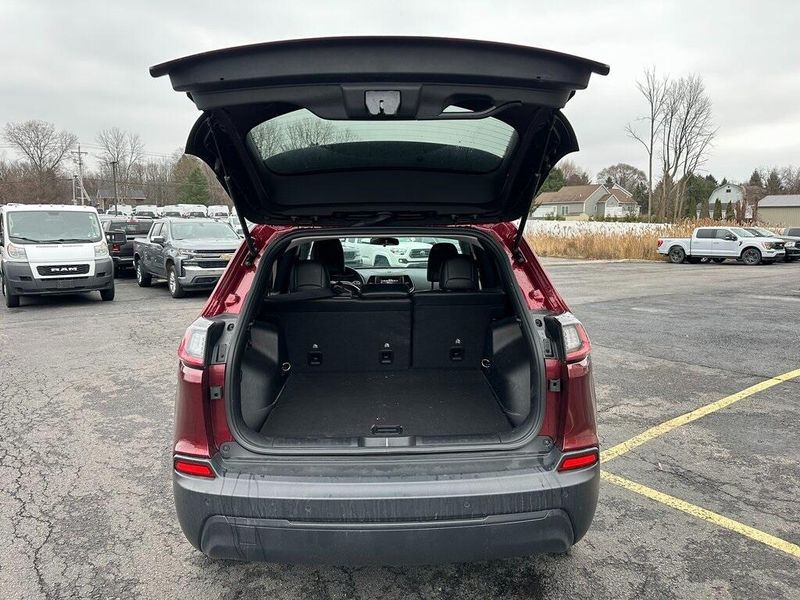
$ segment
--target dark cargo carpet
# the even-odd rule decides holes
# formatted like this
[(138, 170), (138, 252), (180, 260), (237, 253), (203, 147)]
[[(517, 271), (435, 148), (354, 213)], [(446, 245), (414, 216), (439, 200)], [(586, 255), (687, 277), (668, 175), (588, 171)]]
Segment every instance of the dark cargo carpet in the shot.
[(373, 426), (402, 426), (402, 436), (474, 435), (509, 431), (511, 426), (482, 372), (467, 370), (432, 370), (414, 369), (409, 371), (376, 373), (294, 373), (289, 378), (261, 432), (268, 437), (371, 437)]

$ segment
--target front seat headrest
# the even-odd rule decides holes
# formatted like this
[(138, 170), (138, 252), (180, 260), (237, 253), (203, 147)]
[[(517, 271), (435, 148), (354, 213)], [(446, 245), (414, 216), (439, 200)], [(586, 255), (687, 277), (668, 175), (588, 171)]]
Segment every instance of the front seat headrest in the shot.
[(458, 251), (452, 243), (440, 242), (432, 245), (429, 252), (427, 266), (427, 280), (430, 282), (436, 282), (440, 280), (440, 273), (443, 262), (448, 258), (453, 257), (458, 255)]
[(330, 275), (339, 275), (343, 273), (345, 269), (343, 248), (340, 239), (330, 239), (318, 240), (313, 243), (311, 254), (311, 258), (321, 263), (327, 268)]
[(293, 268), (290, 280), (289, 292), (293, 292), (320, 289), (324, 289), (330, 287), (330, 278), (326, 267), (320, 262), (311, 260), (299, 261)]
[(439, 286), (440, 290), (448, 290), (471, 291), (478, 290), (479, 285), (477, 265), (471, 257), (463, 255), (459, 255), (447, 259), (442, 263)]

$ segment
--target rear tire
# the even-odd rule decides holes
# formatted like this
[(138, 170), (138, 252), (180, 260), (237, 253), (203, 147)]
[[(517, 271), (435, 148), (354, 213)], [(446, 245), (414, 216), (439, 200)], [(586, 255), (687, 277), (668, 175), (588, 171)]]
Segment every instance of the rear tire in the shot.
[(711, 259), (714, 263), (718, 264), (722, 264), (725, 260), (725, 258), (713, 258)]
[(685, 250), (679, 246), (675, 246), (669, 249), (668, 256), (669, 261), (673, 264), (679, 264), (683, 263), (686, 258)]
[(138, 287), (150, 287), (152, 280), (152, 276), (144, 271), (139, 258), (135, 262), (135, 268), (137, 283)]
[(0, 280), (2, 289), (2, 293), (4, 297), (6, 307), (10, 308), (14, 308), (19, 307), (20, 301), (20, 295), (12, 294), (8, 291), (4, 276)]
[(759, 264), (762, 260), (762, 256), (760, 251), (756, 248), (751, 247), (744, 250), (741, 255), (741, 259), (746, 265), (750, 266), (754, 266)]
[(115, 288), (112, 286), (110, 289), (100, 290), (100, 294), (102, 301), (113, 301), (115, 296)]
[(174, 264), (169, 266), (168, 279), (168, 288), (170, 293), (173, 298), (181, 298), (185, 296), (185, 291), (178, 278), (177, 268)]

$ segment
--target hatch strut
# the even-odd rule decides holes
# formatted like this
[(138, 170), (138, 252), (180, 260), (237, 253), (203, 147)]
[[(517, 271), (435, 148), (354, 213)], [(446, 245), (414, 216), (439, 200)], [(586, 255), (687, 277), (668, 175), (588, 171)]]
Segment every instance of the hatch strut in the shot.
[[(542, 182), (543, 172), (545, 169), (545, 162), (548, 156), (550, 143), (556, 119), (556, 112), (552, 111), (550, 116), (547, 133), (541, 158), (537, 170), (534, 174), (535, 180), (535, 185), (533, 186), (534, 194), (538, 191)], [(525, 233), (526, 226), (530, 213), (530, 208), (534, 198), (532, 195), (528, 210), (521, 217), (516, 237), (511, 251), (514, 258), (519, 262), (523, 262), (524, 258), (519, 248)], [(550, 166), (548, 162), (548, 171)]]
[[(235, 206), (237, 204), (234, 196), (233, 187), (230, 176), (227, 173), (220, 149), (217, 141), (213, 122), (210, 116), (206, 119), (216, 151), (217, 158), (222, 172), (222, 178), (224, 181), (225, 187)], [(245, 218), (237, 209), (237, 216), (239, 220), (248, 250), (248, 254), (245, 260), (245, 266), (252, 266), (258, 255), (258, 250), (252, 237)]]

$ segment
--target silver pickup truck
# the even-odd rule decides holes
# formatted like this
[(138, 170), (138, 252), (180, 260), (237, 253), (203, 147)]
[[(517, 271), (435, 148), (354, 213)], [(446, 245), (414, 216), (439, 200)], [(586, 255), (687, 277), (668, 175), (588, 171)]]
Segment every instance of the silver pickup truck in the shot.
[(138, 286), (150, 287), (153, 277), (167, 279), (169, 293), (175, 298), (184, 297), (186, 290), (209, 289), (215, 286), (241, 242), (240, 238), (227, 223), (208, 219), (165, 218), (154, 221), (146, 238), (134, 239), (133, 257)]
[(779, 238), (759, 237), (744, 228), (732, 226), (733, 227), (700, 227), (695, 229), (691, 238), (658, 238), (658, 253), (665, 255), (671, 263), (679, 264), (685, 262), (698, 263), (704, 258), (720, 264), (727, 259), (739, 260), (748, 265), (767, 264), (785, 257), (785, 241)]

